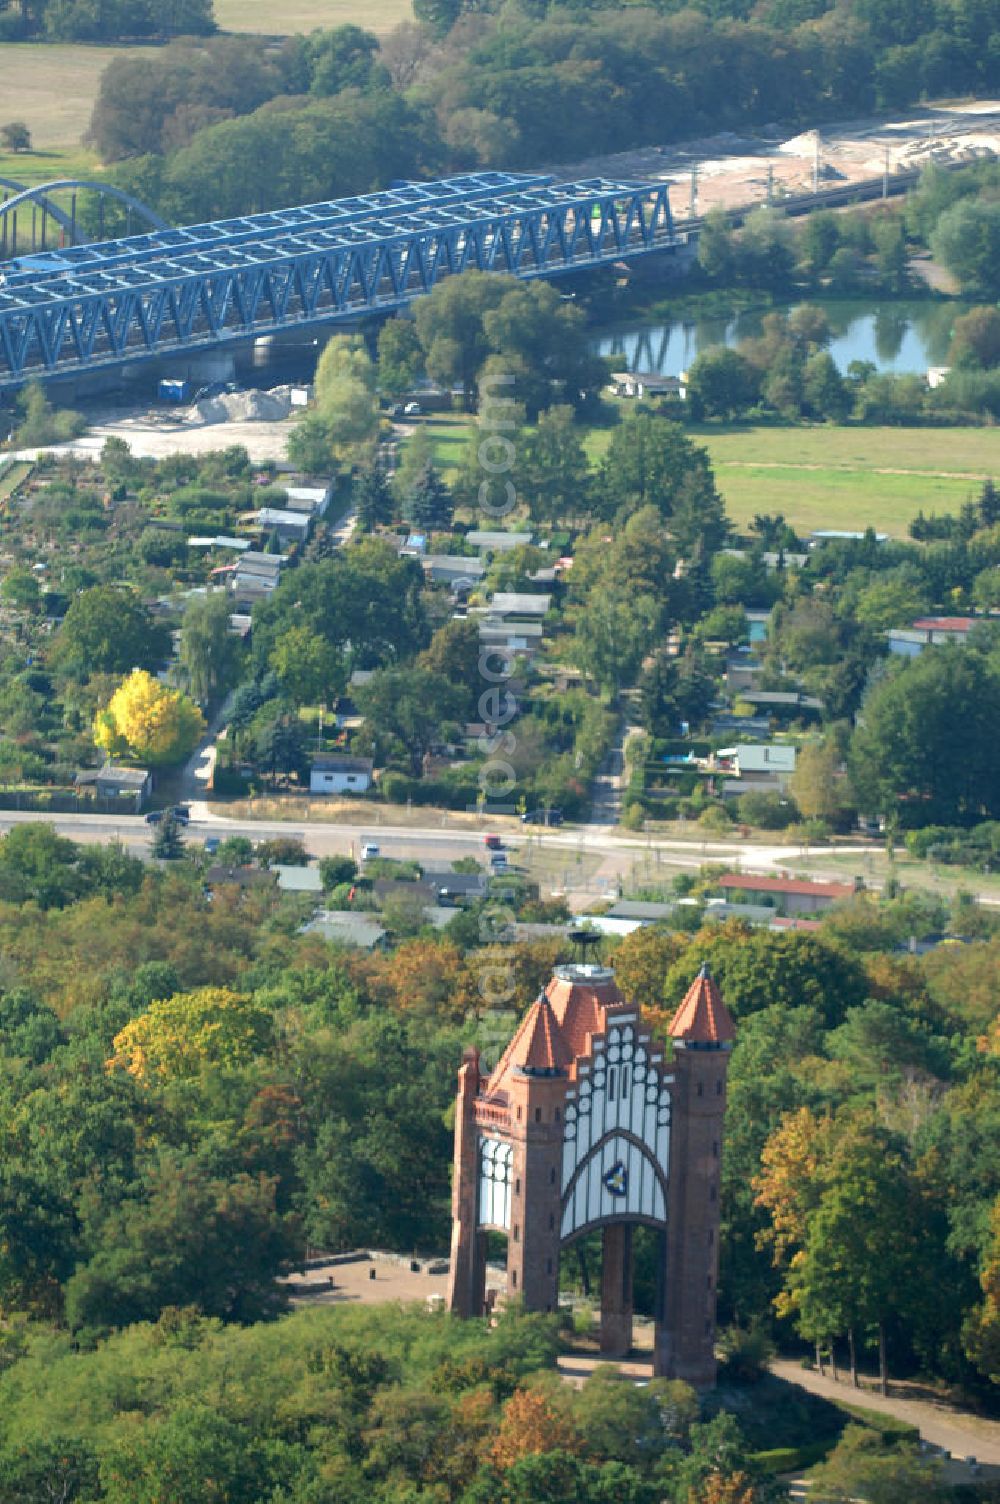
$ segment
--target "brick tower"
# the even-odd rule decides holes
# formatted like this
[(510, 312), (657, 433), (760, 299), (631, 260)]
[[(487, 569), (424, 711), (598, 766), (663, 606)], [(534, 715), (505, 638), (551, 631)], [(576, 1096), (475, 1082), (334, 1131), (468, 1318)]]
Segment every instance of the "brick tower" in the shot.
[(662, 1318), (656, 1323), (656, 1370), (703, 1388), (714, 1384), (716, 1371), (714, 1352), (720, 1217), (720, 1174), (728, 1063), (736, 1029), (706, 965), (701, 970), (668, 1028), (674, 1044), (675, 1107), (665, 1268), (662, 1273)]
[(705, 1386), (715, 1381), (713, 1353), (719, 1220), (719, 1174), (728, 1054), (735, 1031), (718, 989), (703, 967), (671, 1024), (673, 1057), (641, 1025), (638, 1008), (625, 1001), (609, 968), (581, 964), (557, 967), (551, 982), (527, 1013), (489, 1079), (482, 1078), (477, 1052), (467, 1051), (460, 1071), (456, 1114), (450, 1309), (461, 1316), (479, 1316), (484, 1310), (486, 1232), (497, 1229), (508, 1235), (507, 1294), (533, 1312), (556, 1310), (560, 1249), (597, 1228), (603, 1237), (601, 1350), (608, 1356), (624, 1356), (632, 1337), (632, 1229), (643, 1224), (659, 1231), (663, 1252), (655, 1336), (655, 1372)]

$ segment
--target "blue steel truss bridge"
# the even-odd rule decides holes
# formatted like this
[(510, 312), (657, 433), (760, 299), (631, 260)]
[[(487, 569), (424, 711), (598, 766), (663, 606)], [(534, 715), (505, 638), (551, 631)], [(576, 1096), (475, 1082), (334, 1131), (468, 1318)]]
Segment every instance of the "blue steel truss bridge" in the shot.
[(0, 390), (14, 388), (29, 379), (79, 375), (160, 356), (192, 355), (303, 327), (343, 322), (404, 307), (447, 276), (474, 269), (508, 273), (520, 278), (550, 277), (676, 248), (685, 237), (675, 234), (666, 185), (596, 179), (560, 184), (545, 176), (489, 172), (421, 184), (410, 183), (375, 194), (40, 252), (0, 264)]

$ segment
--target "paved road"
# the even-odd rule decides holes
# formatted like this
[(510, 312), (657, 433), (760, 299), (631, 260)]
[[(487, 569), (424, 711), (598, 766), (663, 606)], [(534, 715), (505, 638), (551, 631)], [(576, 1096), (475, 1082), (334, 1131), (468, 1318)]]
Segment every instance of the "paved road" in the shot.
[[(349, 824), (281, 820), (233, 819), (212, 813), (204, 801), (191, 802), (192, 816), (188, 837), (243, 835), (258, 839), (281, 835), (301, 837), (313, 855), (344, 853), (361, 840), (376, 839), (385, 855), (417, 855), (420, 848), (428, 848), (444, 857), (465, 855), (483, 847), (483, 831), (468, 826), (456, 827), (443, 823), (421, 826), (391, 826), (374, 820)], [(679, 841), (622, 833), (607, 825), (554, 829), (530, 828), (535, 848), (607, 855), (618, 853), (629, 859), (660, 851), (672, 864), (697, 868), (710, 861), (724, 861), (762, 872), (803, 860), (820, 871), (831, 853), (828, 847), (805, 848), (795, 845), (758, 845), (747, 842)], [(141, 816), (115, 816), (91, 813), (44, 815), (34, 811), (0, 811), (0, 831), (19, 823), (44, 821), (53, 825), (59, 833), (80, 841), (122, 840), (137, 847), (149, 846), (153, 833)], [(865, 855), (871, 846), (837, 847), (838, 854)], [(512, 837), (514, 851), (528, 831)]]

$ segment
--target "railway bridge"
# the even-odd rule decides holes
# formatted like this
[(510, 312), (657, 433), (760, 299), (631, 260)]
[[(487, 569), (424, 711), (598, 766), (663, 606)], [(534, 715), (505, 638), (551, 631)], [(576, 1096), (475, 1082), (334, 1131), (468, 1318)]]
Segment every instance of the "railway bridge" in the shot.
[(594, 179), (559, 184), (549, 176), (490, 171), (424, 183), (407, 183), (373, 194), (177, 228), (155, 227), (141, 234), (39, 251), (0, 263), (0, 392), (20, 387), (25, 381), (128, 368), (145, 359), (220, 350), (285, 331), (334, 324), (404, 307), (447, 276), (473, 269), (502, 272), (526, 279), (556, 276), (655, 253), (676, 253), (688, 239), (674, 227), (666, 185)]

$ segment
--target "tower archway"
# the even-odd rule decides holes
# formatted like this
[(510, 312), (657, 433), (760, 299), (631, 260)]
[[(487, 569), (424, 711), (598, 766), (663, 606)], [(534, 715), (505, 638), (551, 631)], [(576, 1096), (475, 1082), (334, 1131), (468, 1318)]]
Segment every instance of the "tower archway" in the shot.
[(643, 1025), (639, 1009), (623, 997), (608, 967), (582, 964), (557, 967), (550, 984), (528, 1011), (496, 1067), (486, 1076), (475, 1051), (468, 1051), (460, 1071), (456, 1124), (450, 1307), (457, 1315), (481, 1315), (485, 1297), (485, 1230), (503, 1227), (508, 1237), (508, 1294), (535, 1312), (557, 1308), (561, 1251), (592, 1232), (602, 1238), (601, 1347), (607, 1355), (621, 1356), (632, 1345), (632, 1230), (637, 1224), (655, 1229), (661, 1248), (655, 1319), (654, 1371), (701, 1385), (713, 1383), (720, 1166), (726, 1073), (734, 1029), (715, 982), (703, 967), (671, 1023), (671, 1050), (666, 1050)]

